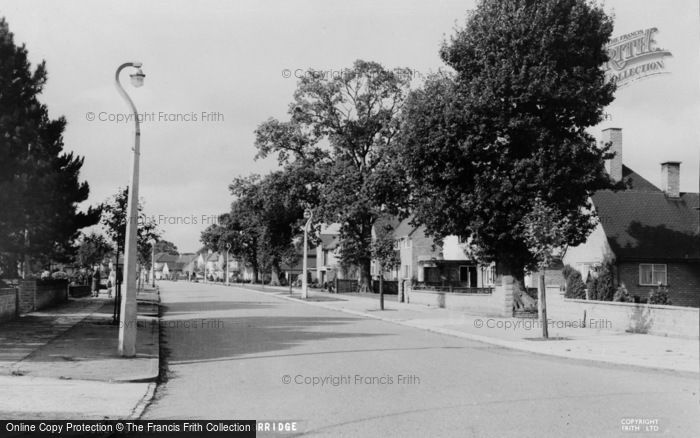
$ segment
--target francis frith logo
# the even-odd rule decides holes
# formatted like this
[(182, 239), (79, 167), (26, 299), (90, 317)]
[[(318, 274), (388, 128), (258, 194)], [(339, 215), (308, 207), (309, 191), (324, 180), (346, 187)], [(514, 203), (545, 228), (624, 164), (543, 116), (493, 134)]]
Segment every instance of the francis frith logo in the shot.
[(654, 27), (649, 29), (638, 30), (612, 39), (607, 46), (609, 60), (606, 66), (606, 75), (620, 87), (628, 85), (634, 81), (654, 75), (667, 73), (665, 62), (665, 58), (672, 56), (670, 51), (658, 47), (655, 39), (658, 29)]

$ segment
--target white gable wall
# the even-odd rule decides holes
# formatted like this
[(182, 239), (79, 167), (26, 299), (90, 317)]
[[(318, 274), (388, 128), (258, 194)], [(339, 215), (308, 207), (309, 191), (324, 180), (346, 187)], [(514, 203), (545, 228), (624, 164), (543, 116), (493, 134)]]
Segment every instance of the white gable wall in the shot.
[(599, 223), (583, 244), (576, 246), (567, 248), (563, 261), (565, 265), (569, 265), (580, 271), (585, 282), (589, 272), (592, 267), (601, 265), (606, 255), (614, 255), (607, 240), (602, 224)]

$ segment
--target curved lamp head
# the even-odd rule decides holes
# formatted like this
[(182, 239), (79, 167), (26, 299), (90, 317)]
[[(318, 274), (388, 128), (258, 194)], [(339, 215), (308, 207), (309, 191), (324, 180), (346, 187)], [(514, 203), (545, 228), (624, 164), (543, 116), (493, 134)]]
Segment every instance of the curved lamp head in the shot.
[(131, 79), (132, 85), (137, 88), (142, 86), (144, 81), (145, 75), (141, 69), (142, 68), (138, 68), (137, 72), (133, 74), (130, 75)]

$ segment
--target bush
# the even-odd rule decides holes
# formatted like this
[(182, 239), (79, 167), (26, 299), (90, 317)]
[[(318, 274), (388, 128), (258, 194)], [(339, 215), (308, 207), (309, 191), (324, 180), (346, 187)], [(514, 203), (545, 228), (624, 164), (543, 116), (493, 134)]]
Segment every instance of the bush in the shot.
[(616, 293), (614, 273), (614, 264), (612, 260), (608, 258), (606, 258), (602, 265), (595, 283), (595, 290), (590, 290), (591, 299), (594, 299), (604, 301), (612, 301), (615, 293)]
[(634, 302), (633, 298), (629, 293), (624, 285), (620, 285), (615, 292), (614, 296), (613, 297), (613, 301), (618, 302)]
[(668, 295), (668, 289), (665, 287), (660, 285), (657, 289), (653, 289), (648, 299), (648, 304), (672, 305)]
[(53, 272), (50, 276), (50, 278), (55, 279), (68, 279), (68, 275), (66, 272), (60, 271), (55, 271), (57, 272)]
[(569, 265), (565, 265), (563, 269), (562, 270), (562, 274), (565, 280), (569, 280), (567, 279), (573, 274), (578, 272), (576, 269)]
[(573, 268), (567, 265), (564, 269), (564, 273), (566, 280), (566, 290), (565, 297), (568, 298), (581, 299), (585, 299), (585, 286), (583, 282), (581, 274)]
[(598, 281), (597, 277), (593, 277), (589, 272), (587, 283), (586, 281), (586, 288), (588, 292), (588, 298), (591, 300), (597, 300), (597, 289)]

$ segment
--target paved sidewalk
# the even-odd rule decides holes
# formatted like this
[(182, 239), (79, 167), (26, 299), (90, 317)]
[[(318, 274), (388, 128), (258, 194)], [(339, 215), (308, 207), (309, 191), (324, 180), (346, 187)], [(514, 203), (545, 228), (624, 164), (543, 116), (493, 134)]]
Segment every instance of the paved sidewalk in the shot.
[[(622, 332), (601, 328), (582, 328), (558, 327), (563, 321), (549, 327), (549, 341), (541, 338), (542, 329), (537, 320), (516, 318), (504, 318), (474, 315), (415, 304), (398, 303), (395, 296), (385, 296), (385, 311), (379, 311), (378, 295), (369, 294), (331, 294), (312, 288), (308, 304), (436, 332), (479, 341), (508, 348), (561, 357), (684, 372), (700, 373), (699, 341), (695, 339), (686, 339)], [(291, 297), (288, 288), (279, 288), (242, 285), (248, 288), (276, 295), (283, 298), (301, 301), (300, 291), (296, 289)]]
[(159, 297), (157, 291), (146, 291), (138, 294), (137, 353), (136, 358), (123, 358), (118, 355), (118, 325), (112, 325), (113, 301), (105, 297), (72, 299), (63, 305), (29, 314), (0, 325), (0, 392), (7, 396), (0, 399), (0, 415), (21, 418), (129, 418), (139, 414), (145, 400), (152, 396), (159, 370), (159, 324), (158, 307)]

